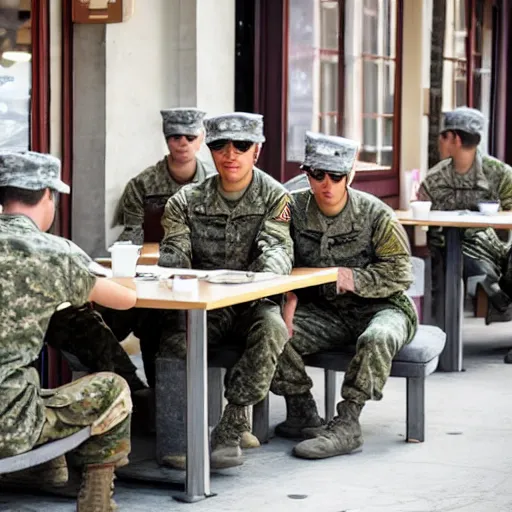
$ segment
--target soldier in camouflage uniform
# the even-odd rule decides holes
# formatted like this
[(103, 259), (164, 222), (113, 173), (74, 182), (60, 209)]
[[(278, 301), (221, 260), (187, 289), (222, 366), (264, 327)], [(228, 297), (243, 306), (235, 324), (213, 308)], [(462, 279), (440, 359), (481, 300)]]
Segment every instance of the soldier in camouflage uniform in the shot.
[[(262, 116), (256, 114), (234, 113), (206, 120), (206, 142), (212, 153), (218, 174), (210, 177), (201, 184), (184, 187), (167, 202), (162, 222), (166, 234), (161, 242), (159, 266), (204, 269), (226, 269), (271, 272), (278, 274), (290, 274), (293, 262), (293, 249), (289, 231), (290, 216), (288, 195), (283, 186), (255, 166), (260, 147), (264, 141)], [(250, 430), (245, 407), (255, 404), (266, 397), (278, 358), (288, 338), (279, 303), (266, 299), (209, 312), (208, 319), (208, 343), (216, 345), (235, 341), (243, 346), (243, 352), (238, 362), (227, 374), (225, 396), (228, 402), (219, 424), (214, 428), (211, 438), (211, 467), (224, 468), (242, 464), (241, 438), (244, 432)], [(163, 357), (186, 358), (185, 322), (179, 312), (167, 312), (160, 352)], [(168, 457), (165, 462), (174, 466), (174, 457)], [(183, 467), (182, 457), (176, 465)]]
[[(444, 124), (439, 139), (439, 147), (442, 161), (430, 170), (421, 185), (419, 193), (419, 199), (431, 201), (433, 210), (467, 210), (478, 211), (479, 202), (499, 201), (502, 210), (512, 210), (512, 168), (496, 159), (481, 152), (478, 148), (486, 124), (484, 115), (477, 110), (465, 107), (461, 107), (445, 114)], [(490, 300), (486, 323), (496, 320), (511, 320), (507, 310), (511, 302), (512, 280), (508, 276), (512, 272), (508, 270), (510, 258), (506, 244), (499, 239), (494, 229), (465, 229), (462, 242), (465, 276), (486, 275), (482, 285)], [(434, 288), (441, 286), (444, 240), (441, 229), (430, 229), (429, 234), (429, 242), (435, 262)]]
[[(163, 132), (170, 153), (154, 165), (149, 167), (128, 182), (120, 201), (117, 214), (117, 223), (124, 225), (124, 229), (118, 240), (140, 245), (146, 242), (160, 242), (163, 235), (160, 219), (167, 200), (187, 183), (201, 183), (210, 174), (215, 172), (200, 161), (196, 156), (204, 139), (204, 127), (203, 120), (205, 112), (196, 108), (175, 108), (161, 111)], [(102, 309), (101, 313), (118, 338), (122, 339), (133, 331), (140, 341), (146, 377), (150, 387), (154, 389), (155, 379), (154, 361), (160, 337), (159, 315), (157, 311), (149, 309), (126, 312), (110, 311)], [(145, 226), (145, 219), (151, 225)]]
[[(128, 182), (119, 204), (118, 219), (119, 223), (124, 225), (124, 229), (118, 240), (123, 241), (130, 241), (135, 244), (140, 245), (148, 241), (144, 231), (144, 224), (145, 212), (158, 212), (162, 211), (168, 199), (178, 191), (185, 183), (201, 183), (213, 170), (206, 167), (196, 156), (204, 137), (204, 131), (203, 120), (205, 112), (195, 108), (174, 108), (161, 111), (163, 126), (163, 131), (170, 153), (154, 165), (149, 167)], [(160, 238), (151, 241), (160, 243)]]
[[(53, 223), (57, 192), (69, 193), (69, 187), (60, 180), (60, 162), (52, 156), (30, 152), (24, 153), (2, 152), (0, 156), (0, 202), (4, 207), (4, 213), (0, 215), (0, 292), (2, 299), (0, 308), (0, 457), (7, 457), (23, 453), (45, 443), (72, 435), (90, 425), (92, 436), (72, 453), (74, 462), (83, 468), (82, 486), (78, 498), (78, 510), (110, 511), (115, 504), (111, 500), (114, 468), (126, 464), (130, 448), (130, 422), (131, 402), (128, 384), (120, 376), (106, 372), (90, 375), (65, 386), (50, 390), (41, 390), (38, 372), (33, 366), (40, 354), (46, 329), (54, 312), (70, 306), (78, 307), (91, 299), (106, 306), (127, 309), (135, 305), (136, 293), (107, 280), (98, 280), (88, 269), (89, 257), (70, 241), (44, 233)], [(15, 482), (38, 488), (45, 488), (45, 484), (64, 485), (69, 478), (64, 456), (31, 470), (0, 476), (0, 486)]]
[[(307, 132), (304, 168), (308, 175), (311, 188), (293, 192), (291, 207), (292, 219), (291, 232), (295, 249), (295, 265), (301, 267), (338, 267), (338, 282), (288, 293), (283, 315), (292, 336), (281, 355), (271, 388), (274, 393), (286, 396), (287, 419), (276, 427), (276, 435), (292, 438), (314, 437), (295, 445), (293, 453), (300, 458), (315, 459), (347, 454), (359, 449), (364, 444), (358, 419), (366, 400), (380, 400), (395, 354), (413, 338), (417, 324), (417, 315), (413, 303), (405, 294), (413, 279), (408, 239), (392, 210), (374, 196), (350, 188), (358, 146), (351, 140)], [(302, 356), (324, 350), (340, 348), (355, 344), (355, 354), (346, 373), (342, 389), (342, 400), (337, 406), (337, 416), (324, 426), (311, 393), (312, 382), (306, 373)]]

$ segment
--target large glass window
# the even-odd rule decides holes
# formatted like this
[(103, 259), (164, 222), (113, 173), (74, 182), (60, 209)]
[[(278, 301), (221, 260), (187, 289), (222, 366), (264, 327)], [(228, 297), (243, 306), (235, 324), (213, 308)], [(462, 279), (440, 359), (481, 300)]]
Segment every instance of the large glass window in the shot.
[[(397, 0), (289, 0), (289, 9), (287, 132), (287, 161), (299, 161), (303, 158), (304, 134), (306, 130), (320, 131), (327, 134), (337, 134), (360, 141), (361, 145), (360, 160), (381, 167), (391, 167), (393, 156), (393, 129), (396, 81), (397, 15)], [(344, 27), (344, 33), (340, 35), (340, 27)]]
[[(446, 20), (443, 77), (443, 111), (448, 111), (460, 106), (470, 106), (481, 110), (488, 119), (490, 115), (491, 103), (492, 49), (493, 45), (492, 28), (492, 2), (484, 0), (446, 0)], [(482, 148), (487, 149), (487, 132), (482, 142)]]
[(443, 111), (449, 111), (459, 106), (463, 106), (468, 104), (467, 97), (467, 55), (466, 44), (468, 33), (466, 19), (466, 0), (446, 0), (446, 17), (444, 51), (443, 80), (443, 98), (442, 107)]
[(29, 149), (30, 143), (30, 113), (31, 75), (31, 55), (32, 51), (31, 30), (31, 0), (0, 0), (0, 149), (21, 150)]

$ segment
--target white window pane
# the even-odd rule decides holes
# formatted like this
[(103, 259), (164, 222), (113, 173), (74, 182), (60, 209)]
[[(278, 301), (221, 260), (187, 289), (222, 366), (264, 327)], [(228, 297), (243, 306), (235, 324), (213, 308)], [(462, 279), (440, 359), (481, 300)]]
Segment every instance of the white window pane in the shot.
[(328, 134), (338, 134), (338, 106), (339, 21), (338, 2), (333, 0), (289, 0), (288, 79), (287, 120), (288, 124), (287, 137), (287, 161), (302, 161), (304, 154), (304, 138), (306, 130), (321, 131)]

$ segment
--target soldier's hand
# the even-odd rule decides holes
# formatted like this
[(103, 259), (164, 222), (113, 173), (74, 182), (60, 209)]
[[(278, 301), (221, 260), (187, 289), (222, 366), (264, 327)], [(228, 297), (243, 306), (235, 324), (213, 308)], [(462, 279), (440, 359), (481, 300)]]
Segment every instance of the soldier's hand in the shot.
[(293, 320), (296, 308), (298, 302), (298, 298), (296, 294), (292, 292), (288, 292), (286, 295), (286, 300), (285, 304), (283, 308), (283, 318), (287, 327), (290, 338), (293, 334)]
[(352, 269), (348, 268), (340, 267), (338, 270), (337, 285), (338, 293), (351, 292), (355, 292), (355, 287)]

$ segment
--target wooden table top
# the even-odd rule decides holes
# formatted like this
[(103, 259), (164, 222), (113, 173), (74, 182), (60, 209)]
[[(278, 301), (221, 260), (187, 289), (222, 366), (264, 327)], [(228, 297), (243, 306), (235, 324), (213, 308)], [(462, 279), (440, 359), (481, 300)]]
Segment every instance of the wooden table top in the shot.
[(337, 280), (337, 268), (295, 268), (290, 276), (278, 276), (274, 279), (244, 284), (213, 284), (199, 280), (197, 293), (193, 295), (175, 292), (168, 288), (163, 282), (155, 281), (145, 281), (129, 278), (111, 278), (115, 281), (128, 287), (137, 289), (137, 302), (135, 307), (158, 309), (170, 309), (185, 310), (194, 309), (211, 310), (251, 301), (297, 289), (334, 282)]
[(512, 212), (502, 212), (492, 215), (485, 215), (478, 212), (436, 211), (430, 211), (428, 215), (424, 218), (418, 219), (413, 218), (411, 211), (397, 210), (395, 212), (400, 223), (404, 225), (421, 226), (437, 226), (467, 228), (480, 228), (491, 227), (497, 229), (512, 229)]

